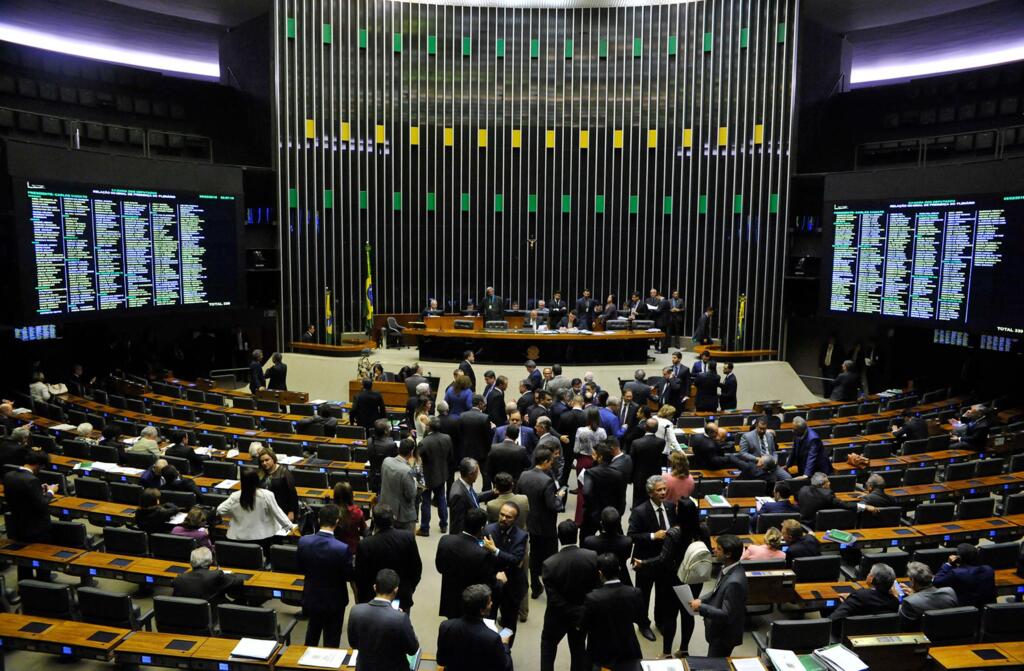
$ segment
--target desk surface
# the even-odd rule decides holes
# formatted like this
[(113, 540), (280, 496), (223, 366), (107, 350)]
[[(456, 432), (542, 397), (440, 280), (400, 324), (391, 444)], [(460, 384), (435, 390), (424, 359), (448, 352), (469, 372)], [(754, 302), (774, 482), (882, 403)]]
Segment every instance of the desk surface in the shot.
[[(281, 655), (276, 662), (274, 666), (275, 671), (306, 671), (319, 668), (306, 665), (300, 665), (299, 661), (308, 648), (308, 646), (302, 645), (290, 645)], [(346, 651), (346, 660), (348, 660), (353, 649), (338, 649)], [(347, 664), (343, 664), (340, 670), (345, 670), (354, 668)]]
[(439, 329), (415, 330), (409, 329), (406, 334), (421, 338), (491, 339), (498, 340), (556, 341), (593, 342), (615, 340), (648, 340), (661, 338), (665, 335), (660, 331), (633, 330), (594, 332), (589, 334), (552, 331), (544, 331), (523, 333), (514, 331), (493, 331), (450, 329)]
[[(209, 660), (217, 662), (238, 661), (231, 657), (231, 652), (237, 645), (239, 641), (235, 639), (215, 638), (211, 637), (202, 642), (196, 651), (192, 654), (192, 659)], [(261, 666), (271, 668), (274, 661), (280, 653), (282, 645), (278, 644), (268, 660), (263, 661), (257, 660), (244, 660), (245, 666)]]
[(207, 639), (206, 637), (177, 634), (172, 634), (143, 631), (139, 631), (132, 634), (117, 647), (116, 654), (156, 655), (186, 659), (191, 657)]
[(1004, 644), (972, 644), (952, 646), (937, 646), (929, 649), (929, 656), (938, 664), (939, 668), (950, 670), (956, 669), (961, 670), (1006, 667), (1019, 667), (1024, 665), (1024, 660), (1012, 654)]

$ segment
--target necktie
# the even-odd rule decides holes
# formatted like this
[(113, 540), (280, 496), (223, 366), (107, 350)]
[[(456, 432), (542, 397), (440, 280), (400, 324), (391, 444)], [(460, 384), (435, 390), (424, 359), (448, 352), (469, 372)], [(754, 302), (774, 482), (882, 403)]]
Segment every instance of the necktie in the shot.
[(493, 387), (489, 386), (485, 389), (484, 394), (484, 399), (486, 399), (489, 395)]
[(621, 423), (626, 423), (627, 410), (627, 406), (623, 406), (623, 407), (620, 420)]
[(474, 490), (471, 486), (467, 485), (467, 489), (468, 491), (474, 508), (478, 507), (478, 503), (476, 495)]
[(767, 453), (766, 440), (764, 436), (762, 435), (760, 439), (762, 455), (766, 455)]
[(656, 510), (658, 519), (659, 528), (663, 530), (667, 529), (666, 519), (665, 517), (664, 510), (661, 506)]

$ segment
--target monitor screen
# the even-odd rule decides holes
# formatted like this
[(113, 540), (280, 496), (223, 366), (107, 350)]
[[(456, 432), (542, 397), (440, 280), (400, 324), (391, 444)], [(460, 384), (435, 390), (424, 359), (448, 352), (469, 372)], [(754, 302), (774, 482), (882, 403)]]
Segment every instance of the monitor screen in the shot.
[(240, 225), (239, 195), (131, 187), (115, 184), (88, 184), (32, 179), (19, 182), (27, 219), (20, 228), (27, 310), (34, 318), (123, 312), (164, 311), (176, 308), (228, 308), (238, 302), (239, 280), (237, 231)]
[(867, 315), (939, 328), (1014, 334), (1024, 332), (1024, 231), (1024, 195), (983, 195), (931, 200), (880, 200), (831, 203), (831, 220), (828, 229), (831, 257), (825, 267), (829, 277), (826, 307), (833, 314)]

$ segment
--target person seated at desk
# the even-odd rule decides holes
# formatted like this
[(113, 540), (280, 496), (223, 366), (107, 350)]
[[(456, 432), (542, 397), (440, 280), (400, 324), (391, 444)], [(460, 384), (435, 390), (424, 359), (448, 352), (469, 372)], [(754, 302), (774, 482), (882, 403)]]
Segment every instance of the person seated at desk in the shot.
[(443, 314), (443, 311), (439, 309), (438, 304), (438, 300), (431, 298), (428, 303), (428, 305), (421, 311), (421, 315), (424, 319), (429, 316), (434, 316)]
[(820, 543), (815, 536), (808, 534), (798, 520), (794, 519), (783, 520), (782, 529), (783, 538), (785, 545), (786, 561), (787, 567), (791, 567), (794, 559), (805, 557), (816, 557), (821, 555)]
[(148, 533), (167, 533), (169, 529), (169, 520), (179, 512), (178, 506), (170, 503), (160, 504), (160, 489), (148, 488), (143, 490), (140, 500), (140, 505), (136, 510), (134, 516), (134, 525), (139, 529)]
[(969, 543), (962, 543), (957, 546), (956, 554), (951, 555), (934, 576), (933, 583), (936, 587), (952, 587), (956, 594), (960, 606), (973, 606), (981, 609), (984, 605), (995, 602), (996, 597), (994, 571), (991, 566), (981, 564), (978, 549)]
[(102, 437), (99, 443), (100, 445), (117, 448), (119, 453), (123, 452), (124, 446), (120, 438), (120, 428), (114, 424), (107, 424), (102, 431)]
[(228, 599), (240, 600), (244, 578), (240, 575), (226, 573), (219, 569), (213, 569), (213, 555), (209, 547), (198, 547), (189, 554), (191, 570), (176, 577), (172, 583), (172, 596), (182, 598), (195, 598), (214, 603), (222, 602)]
[(885, 492), (885, 480), (881, 475), (874, 473), (869, 476), (865, 484), (866, 493), (860, 500), (861, 503), (873, 506), (877, 508), (897, 506), (898, 504), (896, 500)]
[(191, 538), (195, 540), (198, 547), (204, 547), (212, 550), (213, 546), (210, 540), (207, 524), (207, 520), (205, 512), (198, 506), (193, 506), (188, 512), (184, 520), (179, 524), (172, 528), (171, 534)]
[(779, 481), (775, 483), (773, 491), (773, 501), (767, 502), (761, 505), (751, 516), (751, 527), (752, 531), (756, 529), (757, 523), (757, 516), (761, 514), (774, 514), (778, 513), (799, 514), (799, 508), (791, 502), (791, 488), (787, 481)]
[(312, 343), (316, 341), (316, 326), (313, 324), (309, 324), (304, 332), (300, 335), (300, 341), (304, 343)]
[(902, 416), (902, 421), (900, 426), (892, 425), (891, 429), (894, 438), (899, 445), (908, 440), (921, 440), (929, 437), (929, 431), (927, 421), (922, 418), (911, 411), (907, 409)]
[(77, 440), (93, 445), (97, 444), (97, 442), (92, 436), (94, 428), (92, 424), (87, 422), (85, 422), (80, 424), (76, 427), (75, 434)]
[(867, 578), (871, 588), (855, 590), (844, 597), (841, 603), (828, 617), (836, 624), (833, 629), (838, 630), (838, 621), (851, 616), (873, 615), (898, 612), (901, 603), (894, 594), (893, 586), (895, 581), (895, 571), (886, 563), (875, 563), (871, 569)]
[(198, 500), (200, 493), (199, 489), (191, 479), (182, 477), (177, 468), (171, 465), (167, 465), (163, 470), (161, 474), (164, 482), (162, 489), (177, 492), (193, 493)]
[(952, 443), (957, 447), (978, 452), (983, 452), (986, 446), (989, 433), (988, 409), (983, 405), (978, 404), (970, 407), (959, 420), (951, 420), (953, 427)]
[(157, 429), (153, 426), (146, 426), (140, 431), (140, 436), (128, 449), (129, 452), (136, 453), (147, 453), (157, 458), (162, 455), (158, 442), (159, 435)]
[(558, 330), (575, 330), (580, 328), (578, 316), (576, 310), (574, 309), (569, 311), (566, 315), (561, 317), (556, 326)]
[(179, 430), (173, 430), (169, 436), (174, 443), (165, 449), (164, 455), (188, 460), (190, 474), (195, 475), (201, 474), (203, 466), (203, 458), (199, 456), (189, 444), (189, 433)]
[(922, 617), (925, 611), (939, 609), (954, 608), (958, 606), (957, 596), (952, 587), (936, 587), (933, 583), (934, 576), (931, 570), (926, 564), (919, 562), (909, 562), (907, 566), (907, 574), (911, 584), (905, 588), (905, 595), (900, 605), (899, 612), (901, 619), (901, 631), (920, 631)]
[(152, 465), (141, 474), (140, 479), (140, 484), (145, 488), (149, 488), (162, 489), (165, 483), (163, 473), (164, 469), (168, 467), (168, 462), (162, 458), (158, 458)]
[(777, 527), (771, 527), (766, 530), (763, 543), (746, 545), (740, 560), (760, 561), (765, 560), (785, 559), (786, 555), (782, 548), (784, 544), (782, 533)]
[(811, 478), (810, 485), (801, 488), (797, 496), (798, 503), (802, 520), (808, 524), (813, 525), (817, 513), (822, 510), (837, 509), (855, 510), (859, 512), (865, 511), (875, 514), (877, 510), (876, 506), (855, 502), (848, 502), (838, 499), (830, 488), (828, 476), (823, 473), (815, 473)]

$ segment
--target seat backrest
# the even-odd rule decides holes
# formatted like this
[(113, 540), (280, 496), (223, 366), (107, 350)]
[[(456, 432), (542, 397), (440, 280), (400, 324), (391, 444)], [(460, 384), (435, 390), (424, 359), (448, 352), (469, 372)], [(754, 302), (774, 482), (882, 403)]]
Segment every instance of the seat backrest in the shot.
[(987, 476), (1000, 475), (1004, 470), (1006, 463), (1005, 459), (1001, 458), (989, 458), (976, 461), (976, 466), (975, 477), (983, 477)]
[(857, 475), (831, 475), (829, 478), (830, 487), (834, 493), (852, 492), (856, 490)]
[(152, 454), (143, 452), (133, 452), (125, 450), (122, 459), (124, 465), (134, 468), (147, 469), (154, 463), (155, 458)]
[(21, 610), (26, 615), (64, 619), (74, 619), (75, 613), (70, 585), (57, 583), (32, 580), (23, 580), (18, 582), (18, 592), (21, 598)]
[(207, 391), (204, 393), (206, 403), (219, 406), (225, 406), (225, 399), (223, 395), (219, 393)]
[(679, 428), (687, 429), (698, 428), (703, 428), (706, 422), (704, 418), (699, 416), (680, 416), (676, 423)]
[(155, 533), (150, 535), (149, 539), (150, 551), (153, 557), (164, 560), (189, 563), (190, 554), (196, 547), (195, 539), (188, 537), (169, 534)]
[(762, 480), (733, 480), (726, 486), (727, 497), (750, 497), (763, 496), (767, 495), (768, 490), (767, 483)]
[(300, 572), (297, 559), (297, 546), (293, 545), (274, 545), (269, 548), (270, 561), (273, 571), (277, 572), (296, 573)]
[(832, 529), (837, 529), (848, 530), (856, 528), (857, 522), (857, 514), (855, 510), (839, 509), (828, 509), (824, 510), (820, 510), (816, 513), (814, 527), (814, 531), (826, 531)]
[(328, 485), (328, 478), (327, 473), (316, 470), (298, 469), (293, 469), (292, 472), (296, 486), (320, 488), (326, 488)]
[(1024, 469), (1024, 453), (1020, 454), (1015, 454), (1010, 457), (1010, 461), (1009, 472), (1016, 472)]
[(885, 488), (899, 487), (902, 483), (905, 472), (903, 469), (894, 469), (888, 470), (873, 471), (872, 474), (877, 474), (883, 479)]
[(316, 413), (316, 406), (310, 403), (291, 403), (288, 408), (290, 414), (306, 416), (314, 416)]
[(862, 428), (860, 424), (851, 423), (835, 426), (833, 427), (832, 438), (846, 438), (856, 436), (860, 434)]
[(220, 565), (235, 568), (262, 570), (266, 566), (262, 548), (259, 544), (222, 541), (216, 542), (216, 556)]
[(281, 411), (280, 405), (276, 400), (268, 399), (257, 399), (256, 402), (257, 410), (265, 412), (280, 413)]
[(892, 456), (893, 444), (891, 443), (870, 443), (864, 446), (862, 453), (863, 456), (869, 459), (875, 459), (886, 458)]
[(92, 587), (79, 587), (76, 591), (78, 605), (82, 620), (90, 623), (108, 626), (135, 629), (139, 629), (139, 624), (135, 614), (130, 594)]
[[(820, 438), (824, 440), (832, 437), (833, 429), (833, 425), (825, 425), (823, 426), (815, 427), (814, 430)], [(776, 437), (777, 442), (783, 442), (778, 438), (778, 434), (777, 432)]]
[(841, 464), (846, 463), (850, 454), (859, 453), (862, 451), (861, 447), (857, 445), (847, 445), (843, 446), (837, 446), (832, 448), (831, 462), (835, 464)]
[(138, 506), (140, 502), (143, 490), (142, 486), (130, 483), (118, 482), (109, 482), (110, 494), (110, 499), (112, 502)]
[(791, 567), (795, 574), (797, 582), (821, 582), (838, 581), (841, 567), (841, 556), (836, 554), (813, 557), (800, 557), (793, 560)]
[(109, 463), (118, 463), (120, 460), (120, 452), (116, 447), (107, 445), (92, 445), (90, 452), (90, 457), (93, 461), (97, 461)]
[(366, 439), (366, 432), (365, 428), (357, 425), (337, 425), (335, 428), (335, 436), (341, 438), (347, 438), (361, 440)]
[(195, 492), (189, 492), (166, 490), (161, 490), (161, 501), (165, 503), (172, 503), (183, 510), (187, 510), (197, 503)]
[(902, 451), (902, 455), (910, 455), (919, 454), (930, 451), (929, 448), (929, 439), (925, 438), (920, 439), (908, 440), (903, 443)]
[(1018, 641), (1024, 639), (1024, 602), (1008, 602), (985, 605), (982, 612), (981, 637), (981, 642)]
[(274, 419), (268, 418), (263, 418), (263, 429), (270, 432), (292, 434), (294, 430), (293, 422), (289, 420)]
[(903, 482), (903, 486), (908, 486), (934, 483), (936, 479), (937, 467), (933, 466), (927, 467), (908, 468), (904, 473)]
[(219, 426), (227, 426), (226, 414), (220, 412), (204, 411), (198, 411), (197, 414), (198, 421), (208, 424)]
[(977, 608), (971, 606), (927, 611), (922, 616), (922, 631), (928, 638), (932, 645), (955, 645), (972, 643), (976, 641), (979, 622), (979, 612)]
[(109, 485), (106, 481), (96, 478), (80, 476), (75, 479), (75, 486), (76, 496), (89, 499), (101, 501), (110, 501), (110, 490)]
[(786, 564), (785, 559), (773, 559), (769, 560), (747, 560), (741, 561), (741, 565), (744, 571), (756, 571), (781, 570), (786, 568)]
[(878, 508), (877, 513), (872, 514), (867, 512), (861, 513), (859, 517), (860, 528), (872, 528), (893, 527), (900, 526), (901, 522), (902, 508), (898, 506), (884, 507)]
[(173, 466), (183, 475), (187, 475), (191, 474), (190, 467), (190, 462), (186, 459), (182, 457), (177, 457), (168, 455), (164, 455), (164, 459), (168, 462), (169, 465)]
[(173, 418), (173, 410), (172, 406), (161, 404), (154, 404), (151, 408), (151, 414), (157, 417), (169, 419)]
[(236, 408), (251, 410), (256, 410), (255, 399), (234, 396), (236, 397), (232, 397), (232, 406)]
[(925, 440), (927, 440), (927, 451), (939, 451), (949, 449), (951, 442), (951, 438), (950, 434), (939, 434), (941, 435), (931, 436)]
[(866, 402), (859, 405), (857, 414), (865, 415), (878, 413), (880, 408), (880, 404), (876, 400), (871, 402)]
[(914, 525), (937, 523), (942, 522), (948, 522), (953, 520), (955, 511), (955, 504), (948, 502), (942, 502), (940, 503), (924, 503), (920, 504), (915, 508)]
[(718, 494), (723, 494), (725, 485), (724, 480), (720, 479), (710, 479), (702, 478), (698, 480), (693, 492), (692, 496), (699, 500), (704, 496)]
[(819, 408), (814, 408), (807, 411), (806, 418), (808, 421), (817, 420), (823, 420), (832, 418), (834, 411), (832, 407), (823, 407)]
[(991, 566), (994, 570), (1015, 568), (1017, 565), (1017, 561), (1022, 545), (1018, 542), (1002, 542), (1000, 543), (988, 543), (978, 545), (980, 559), (980, 563)]
[(250, 607), (231, 604), (220, 604), (217, 608), (221, 636), (232, 638), (248, 637), (262, 639), (271, 639), (278, 640), (277, 614), (274, 610), (267, 608)]
[(126, 401), (127, 410), (137, 413), (143, 414), (147, 414), (147, 408), (144, 401), (142, 399), (132, 398), (127, 398)]
[(51, 539), (53, 544), (68, 547), (73, 547), (83, 549), (87, 549), (88, 541), (87, 529), (84, 523), (69, 521), (56, 520), (51, 522)]
[(892, 550), (885, 552), (866, 552), (862, 554), (858, 569), (858, 577), (862, 580), (866, 580), (872, 567), (876, 564), (883, 563), (888, 565), (894, 572), (897, 577), (901, 577), (906, 576), (907, 570), (907, 566), (910, 557), (909, 553), (898, 550)]
[(914, 551), (912, 561), (922, 563), (928, 566), (933, 574), (937, 572), (944, 562), (945, 563), (950, 555), (955, 553), (955, 549), (949, 548), (942, 547), (938, 548), (934, 548), (918, 549)]
[(238, 479), (239, 475), (239, 468), (237, 463), (216, 461), (211, 460), (203, 462), (203, 476), (207, 477), (225, 479)]
[(164, 633), (173, 633), (202, 636), (213, 636), (213, 623), (211, 607), (209, 602), (202, 599), (162, 596), (154, 596), (153, 601), (157, 631)]
[(228, 425), (234, 428), (255, 429), (257, 425), (256, 418), (248, 415), (234, 414), (228, 414), (227, 417)]
[(888, 432), (891, 427), (891, 420), (887, 419), (878, 419), (867, 422), (864, 429), (865, 435), (874, 435)]
[(348, 474), (348, 480), (354, 492), (355, 491), (360, 491), (364, 492), (369, 491), (368, 473), (364, 471), (350, 471)]
[(148, 536), (144, 531), (122, 527), (105, 527), (102, 532), (103, 542), (105, 552), (116, 554), (122, 554), (138, 556), (147, 556), (149, 552)]
[(268, 442), (277, 455), (283, 455), (303, 457), (303, 443), (289, 440), (268, 440)]
[(720, 427), (736, 427), (744, 425), (744, 416), (741, 414), (730, 414), (717, 417), (717, 422)]
[(90, 458), (92, 445), (81, 440), (73, 439), (62, 440), (61, 445), (64, 455), (69, 457), (87, 460)]
[(349, 445), (337, 445), (322, 443), (317, 445), (316, 450), (317, 458), (334, 461), (351, 461), (351, 451)]
[(227, 450), (228, 446), (228, 438), (222, 434), (202, 432), (197, 435), (197, 445), (202, 446), (208, 446), (218, 450)]
[(947, 465), (945, 469), (945, 480), (948, 482), (969, 479), (974, 477), (977, 464), (976, 460)]
[(876, 635), (900, 632), (900, 617), (898, 613), (885, 613), (872, 615), (850, 616), (842, 619), (840, 627), (841, 635), (841, 641), (847, 641), (851, 636)]
[(739, 513), (735, 515), (731, 514), (716, 514), (708, 515), (706, 519), (707, 524), (710, 535), (730, 534), (739, 535), (746, 533), (749, 529), (750, 525), (749, 515), (745, 513)]
[(759, 514), (757, 517), (757, 523), (756, 532), (760, 534), (765, 533), (768, 528), (772, 527), (781, 528), (782, 523), (788, 519), (800, 520), (800, 514), (795, 512), (793, 513), (775, 513)]
[(961, 500), (957, 507), (956, 519), (960, 520), (979, 519), (993, 516), (996, 499), (987, 496), (979, 498)]
[(198, 389), (185, 389), (184, 391), (186, 400), (187, 399), (194, 402), (206, 402), (205, 398), (205, 394), (202, 390)]
[(847, 417), (859, 414), (859, 405), (855, 404), (848, 405), (840, 406), (836, 411), (836, 417), (842, 418), (843, 417)]
[(831, 632), (831, 620), (824, 618), (805, 620), (776, 620), (771, 623), (769, 638), (771, 648), (790, 650), (798, 654), (805, 654), (829, 644)]
[(228, 499), (230, 495), (217, 493), (216, 491), (212, 490), (200, 494), (200, 503), (205, 506), (216, 508), (222, 503)]
[(1003, 514), (1006, 515), (1013, 515), (1021, 513), (1024, 513), (1024, 492), (1008, 495), (1005, 499)]

